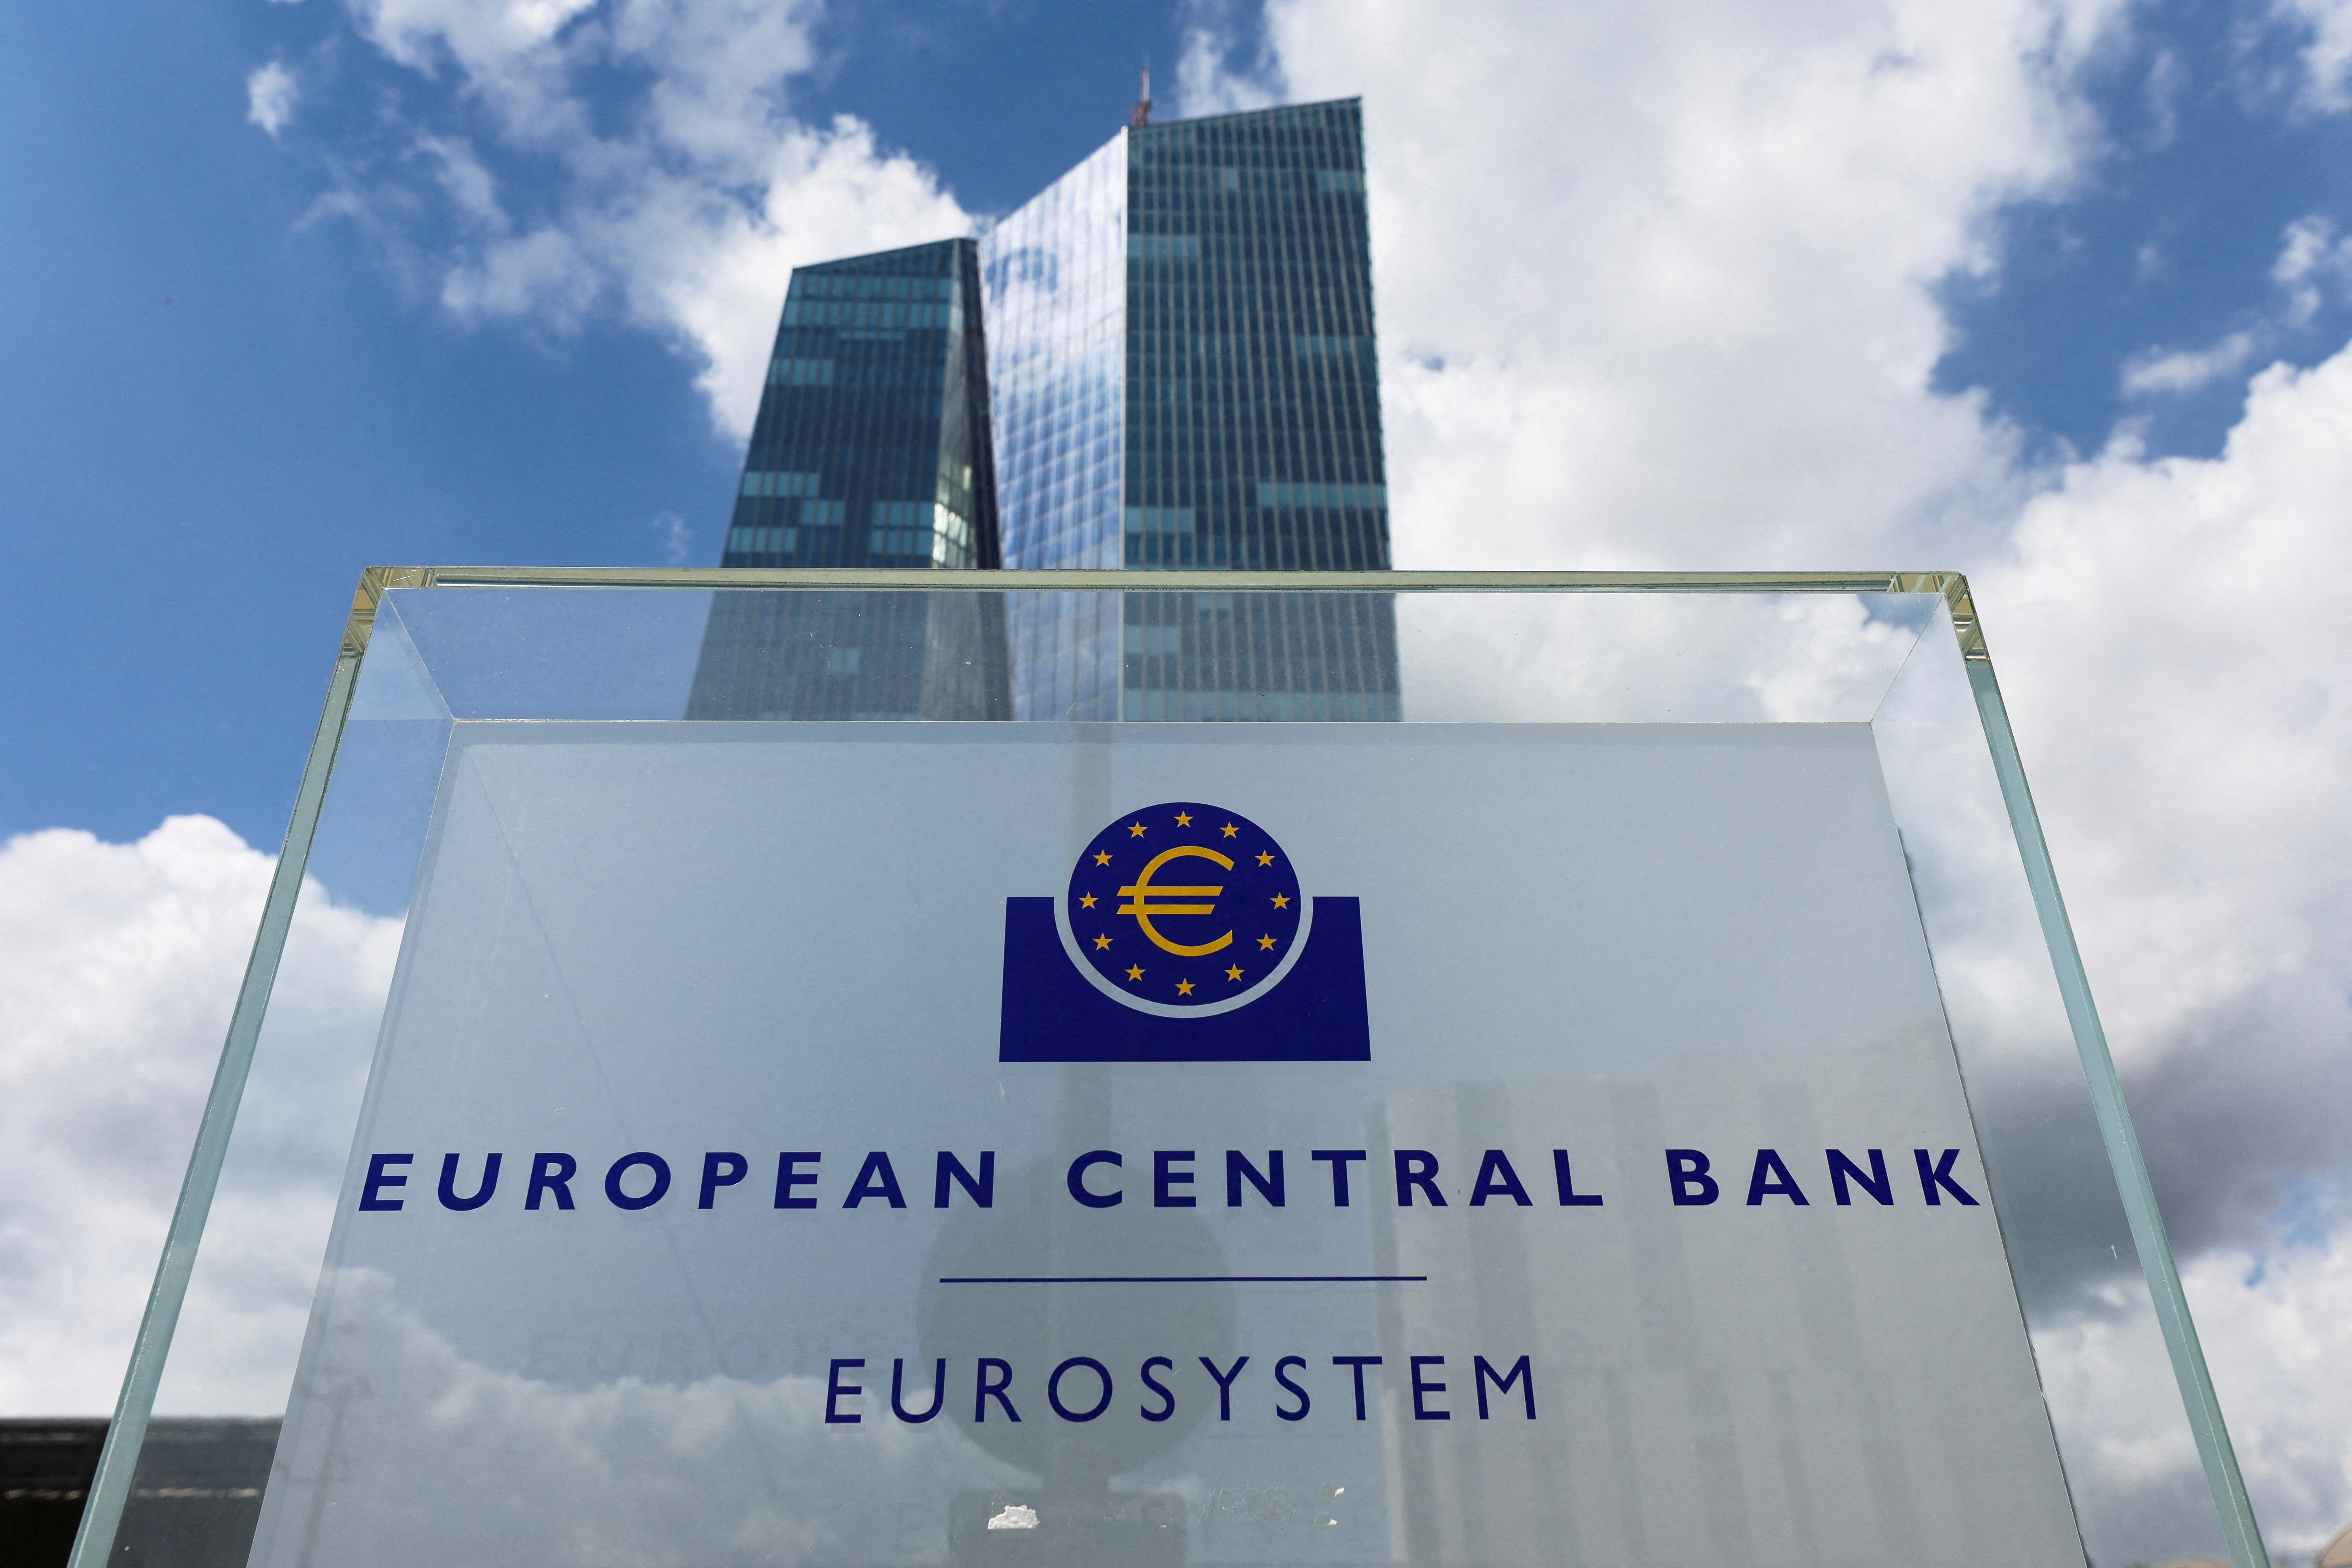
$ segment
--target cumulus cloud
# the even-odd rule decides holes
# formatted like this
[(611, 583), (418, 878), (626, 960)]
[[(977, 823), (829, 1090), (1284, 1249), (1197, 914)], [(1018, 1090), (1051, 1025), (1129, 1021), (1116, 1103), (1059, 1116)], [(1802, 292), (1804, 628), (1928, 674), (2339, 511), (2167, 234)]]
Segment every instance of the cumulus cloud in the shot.
[(1180, 116), (1188, 118), (1261, 108), (1286, 100), (1279, 62), (1269, 48), (1258, 48), (1246, 59), (1236, 58), (1237, 19), (1231, 0), (1195, 0), (1185, 7), (1186, 20), (1172, 101)]
[[(338, 150), (336, 184), (315, 212), (358, 220), (459, 320), (569, 332), (594, 310), (607, 308), (673, 339), (701, 365), (698, 379), (719, 427), (739, 437), (749, 431), (785, 278), (796, 263), (966, 234), (973, 222), (928, 169), (848, 116), (813, 125), (793, 114), (787, 87), (816, 62), (809, 35), (818, 6), (723, 0), (356, 0), (358, 29), (410, 91), (387, 146)], [(508, 166), (527, 170), (528, 179), (501, 179)]]
[(2195, 1260), (2183, 1281), (2212, 1347), (2212, 1368), (2222, 1396), (2231, 1408), (2262, 1412), (2237, 1435), (2239, 1454), (2267, 1500), (2278, 1532), (2292, 1552), (2315, 1551), (2340, 1531), (2344, 1495), (2352, 1489), (2352, 1447), (2345, 1443), (2340, 1325), (2352, 1321), (2352, 1247), (2341, 1243), (2350, 1205), (2339, 1191), (2313, 1202), (2299, 1224), (2281, 1227), (2266, 1248), (2220, 1250)]
[(2285, 317), (2290, 325), (2308, 324), (2326, 302), (2328, 286), (2341, 289), (2352, 284), (2352, 237), (2337, 239), (2332, 222), (2315, 214), (2290, 224), (2271, 274), (2273, 281), (2286, 295)]
[(595, 0), (358, 0), (353, 11), (364, 34), (397, 63), (429, 71), (446, 59), (474, 79), (504, 71), (552, 40), (567, 23), (593, 7)]
[[(2323, 1212), (2324, 1232), (2297, 1237), (2278, 1233), (2194, 1258), (2183, 1268), (2184, 1285), (2200, 1325), (2211, 1373), (2231, 1418), (2233, 1443), (2276, 1562), (2308, 1561), (2345, 1526), (2345, 1498), (2352, 1492), (2352, 1452), (2344, 1440), (2341, 1326), (2352, 1318), (2352, 1246), (2343, 1245), (2344, 1203), (2334, 1194)], [(2123, 1374), (2132, 1359), (2132, 1342), (2153, 1334), (2144, 1309), (2126, 1306), (2119, 1290), (2105, 1314), (2086, 1314), (2039, 1344), (2044, 1369), (2066, 1368), (2048, 1390), (2054, 1409), (2106, 1406), (2106, 1435), (2095, 1447), (2093, 1462), (2106, 1485), (2155, 1499), (2168, 1474), (2194, 1468), (2194, 1457), (2168, 1435), (2157, 1404), (2170, 1393)]]
[(2198, 351), (2149, 352), (2126, 362), (2121, 375), (2121, 389), (2128, 396), (2191, 392), (2242, 372), (2257, 349), (2252, 332), (2240, 330), (2209, 348)]
[(253, 71), (247, 79), (247, 121), (275, 138), (290, 120), (299, 96), (299, 84), (293, 73), (281, 61), (274, 59)]
[(2276, 12), (2305, 31), (2306, 41), (2301, 55), (2305, 74), (2299, 96), (2305, 110), (2318, 113), (2336, 113), (2352, 110), (2352, 91), (2347, 91), (2347, 79), (2352, 79), (2352, 5), (2343, 0), (2277, 0)]
[[(17, 837), (0, 850), (0, 1410), (76, 1415), (111, 1409), (217, 1057), (273, 865), (210, 817), (179, 816), (132, 845), (107, 844), (86, 833), (59, 829)], [(280, 1060), (356, 1037), (361, 1071), (390, 977), (400, 923), (336, 908), (313, 887), (299, 910), (267, 1047)], [(256, 1145), (278, 1149), (315, 1134), (265, 1101), (255, 1108)], [(319, 1257), (315, 1249), (292, 1270), (266, 1262), (261, 1271), (297, 1292), (291, 1331), (296, 1339)], [(236, 1288), (234, 1270), (214, 1276), (224, 1290)]]
[[(873, 1419), (849, 1429), (825, 1423), (826, 1388), (822, 1379), (711, 1376), (680, 1385), (622, 1379), (575, 1391), (473, 1362), (399, 1297), (388, 1276), (365, 1268), (339, 1270), (325, 1282), (335, 1326), (310, 1375), (310, 1387), (343, 1391), (358, 1408), (346, 1425), (332, 1396), (310, 1401), (285, 1430), (253, 1561), (261, 1566), (387, 1552), (405, 1561), (535, 1563), (666, 1562), (803, 1563), (860, 1558), (908, 1563), (936, 1561), (943, 1515), (909, 1516), (902, 1500), (1020, 1481), (1020, 1473), (984, 1456), (945, 1420), (928, 1427)], [(323, 1486), (336, 1506), (317, 1510), (314, 1493)]]
[(2074, 466), (2023, 511), (2012, 554), (1976, 578), (2018, 728), (2151, 1166), (2262, 1519), (2283, 1545), (2304, 1553), (2352, 1518), (2340, 1412), (2352, 1393), (2352, 1320), (2330, 1305), (2352, 1263), (2352, 1234), (2335, 1224), (2310, 1229), (2257, 1280), (2248, 1258), (2273, 1246), (2273, 1217), (2299, 1193), (2352, 1191), (2352, 1164), (2339, 1131), (2352, 1116), (2342, 1065), (2352, 1034), (2345, 996), (2352, 991), (2352, 847), (2336, 787), (2352, 759), (2352, 719), (2336, 690), (2352, 643), (2324, 584), (2351, 551), (2336, 521), (2352, 470), (2339, 434), (2352, 416), (2352, 350), (2305, 373), (2276, 365), (2254, 377), (2245, 416), (2218, 458), (2145, 460), (2126, 445)]
[(2337, 240), (2332, 222), (2314, 214), (2287, 226), (2270, 275), (2278, 293), (2252, 326), (2231, 332), (2211, 346), (2198, 350), (2149, 350), (2126, 362), (2121, 374), (2121, 389), (2127, 398), (2195, 392), (2219, 382), (2241, 378), (2262, 356), (2276, 352), (2294, 331), (2310, 326), (2328, 301), (2329, 293), (2352, 282), (2352, 239)]
[[(2305, 373), (2276, 365), (2254, 378), (2245, 416), (2218, 458), (2144, 461), (2126, 447), (2073, 467), (2021, 515), (2013, 554), (1979, 574), (1979, 592), (1996, 610), (1994, 658), (2010, 667), (2013, 717), (2036, 764), (2041, 804), (2083, 915), (2077, 919), (2120, 1056), (2150, 1092), (2171, 1084), (2187, 1104), (2147, 1104), (2142, 1114), (2204, 1123), (2248, 1168), (2346, 1160), (2336, 1126), (2352, 1107), (2330, 1062), (2352, 1041), (2344, 999), (2352, 975), (2352, 834), (2344, 827), (2336, 784), (2352, 752), (2352, 715), (2336, 690), (2352, 643), (2325, 582), (2352, 561), (2339, 520), (2352, 469), (2341, 434), (2352, 416), (2352, 351)], [(2192, 1243), (2202, 1240), (2193, 1215), (2225, 1194), (2189, 1184), (2170, 1196)]]

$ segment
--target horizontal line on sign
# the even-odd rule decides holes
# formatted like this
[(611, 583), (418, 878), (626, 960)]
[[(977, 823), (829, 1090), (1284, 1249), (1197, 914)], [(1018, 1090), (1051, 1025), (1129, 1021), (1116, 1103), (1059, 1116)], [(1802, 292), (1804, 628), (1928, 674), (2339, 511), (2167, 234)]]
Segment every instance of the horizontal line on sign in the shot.
[(1312, 1275), (1305, 1276), (1086, 1276), (1066, 1277), (943, 1277), (938, 1281), (942, 1284), (1200, 1283), (1324, 1283), (1425, 1282), (1429, 1277), (1392, 1275), (1370, 1276)]

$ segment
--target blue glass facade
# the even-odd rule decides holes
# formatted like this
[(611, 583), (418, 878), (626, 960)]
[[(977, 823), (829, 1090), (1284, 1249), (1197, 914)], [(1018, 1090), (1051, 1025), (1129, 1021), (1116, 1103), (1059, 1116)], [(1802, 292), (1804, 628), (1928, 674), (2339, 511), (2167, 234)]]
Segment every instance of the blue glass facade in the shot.
[[(728, 567), (992, 567), (1001, 563), (976, 244), (961, 238), (801, 268), (793, 273), (721, 560)], [(1002, 622), (915, 594), (787, 594), (721, 592), (707, 625), (688, 716), (716, 718), (994, 718), (1008, 706)]]
[(725, 566), (994, 566), (1001, 563), (976, 249), (971, 240), (952, 240), (795, 268), (792, 277), (722, 558)]
[(1123, 554), (1125, 565), (1265, 569), (1380, 569), (1390, 564), (1359, 104), (1346, 100), (1144, 127), (1129, 132), (1127, 368), (1129, 381)]
[[(1006, 565), (1108, 569), (1124, 565), (1121, 521), (1126, 418), (1128, 155), (1125, 132), (999, 225), (981, 242), (990, 337), (989, 382), (997, 443), (1000, 514), (1006, 520)], [(1118, 715), (1119, 614), (1117, 602), (1103, 596), (1014, 595), (1008, 604), (1016, 709), (1022, 718), (1116, 719)]]
[[(1390, 563), (1360, 109), (1354, 100), (1129, 128), (981, 242), (1007, 566), (1381, 570)], [(1081, 612), (1014, 600), (1012, 641), (1015, 710), (1032, 718), (1395, 719), (1399, 709), (1392, 614), (1384, 595), (1337, 596), (1280, 613), (1248, 595), (1128, 595), (1112, 626), (1108, 600)]]

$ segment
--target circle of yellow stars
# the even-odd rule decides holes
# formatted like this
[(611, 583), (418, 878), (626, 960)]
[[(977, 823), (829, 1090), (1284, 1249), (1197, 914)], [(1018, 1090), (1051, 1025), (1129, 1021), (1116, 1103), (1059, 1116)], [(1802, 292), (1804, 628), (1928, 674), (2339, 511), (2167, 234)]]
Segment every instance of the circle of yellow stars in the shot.
[[(1278, 952), (1282, 942), (1270, 931), (1263, 931), (1249, 940), (1250, 951), (1271, 954)], [(1240, 962), (1229, 961), (1221, 969), (1225, 982), (1237, 985), (1250, 977), (1250, 972)], [(1102, 915), (1113, 912), (1101, 908), (1102, 897), (1091, 891), (1079, 894), (1076, 900), (1078, 910)], [(1081, 870), (1089, 863), (1094, 868), (1108, 869), (1115, 858), (1108, 849), (1097, 849), (1082, 859)], [(1179, 999), (1191, 999), (1202, 987), (1190, 976), (1180, 976), (1172, 987)], [(1108, 952), (1114, 945), (1114, 938), (1105, 930), (1086, 940), (1088, 951)], [(1147, 839), (1150, 828), (1141, 816), (1124, 824), (1129, 839)], [(1290, 917), (1294, 899), (1285, 891), (1268, 896), (1270, 909)], [(1215, 839), (1238, 839), (1242, 833), (1241, 824), (1228, 820), (1215, 825)], [(1130, 984), (1140, 984), (1151, 971), (1146, 963), (1129, 963), (1122, 972)], [(1273, 868), (1277, 858), (1273, 850), (1261, 850), (1249, 857), (1259, 868)], [(1191, 828), (1197, 818), (1188, 809), (1173, 813), (1173, 824), (1179, 828)], [(1234, 945), (1239, 947), (1244, 941), (1236, 931)]]

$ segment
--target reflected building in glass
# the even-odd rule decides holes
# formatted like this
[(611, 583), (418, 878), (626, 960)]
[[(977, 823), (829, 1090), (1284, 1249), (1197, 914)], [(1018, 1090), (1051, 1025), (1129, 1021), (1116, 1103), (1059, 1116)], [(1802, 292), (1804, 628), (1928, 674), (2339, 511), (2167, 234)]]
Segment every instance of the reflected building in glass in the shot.
[[(721, 560), (727, 567), (993, 567), (1001, 564), (976, 242), (959, 238), (795, 268), (790, 284)], [(1007, 711), (1009, 694), (1002, 620), (929, 603), (930, 595), (872, 592), (810, 595), (723, 590), (714, 601), (689, 701), (688, 718), (999, 718)]]
[[(1150, 125), (1144, 116), (982, 239), (1005, 565), (1046, 568), (1381, 569), (1390, 564), (1360, 103), (1349, 100)], [(1098, 600), (1076, 611), (1024, 595), (1010, 599), (1014, 701), (1021, 717), (1089, 719), (1396, 719), (1400, 706), (1392, 610), (1386, 595), (1329, 595), (1262, 611), (1207, 594)]]

